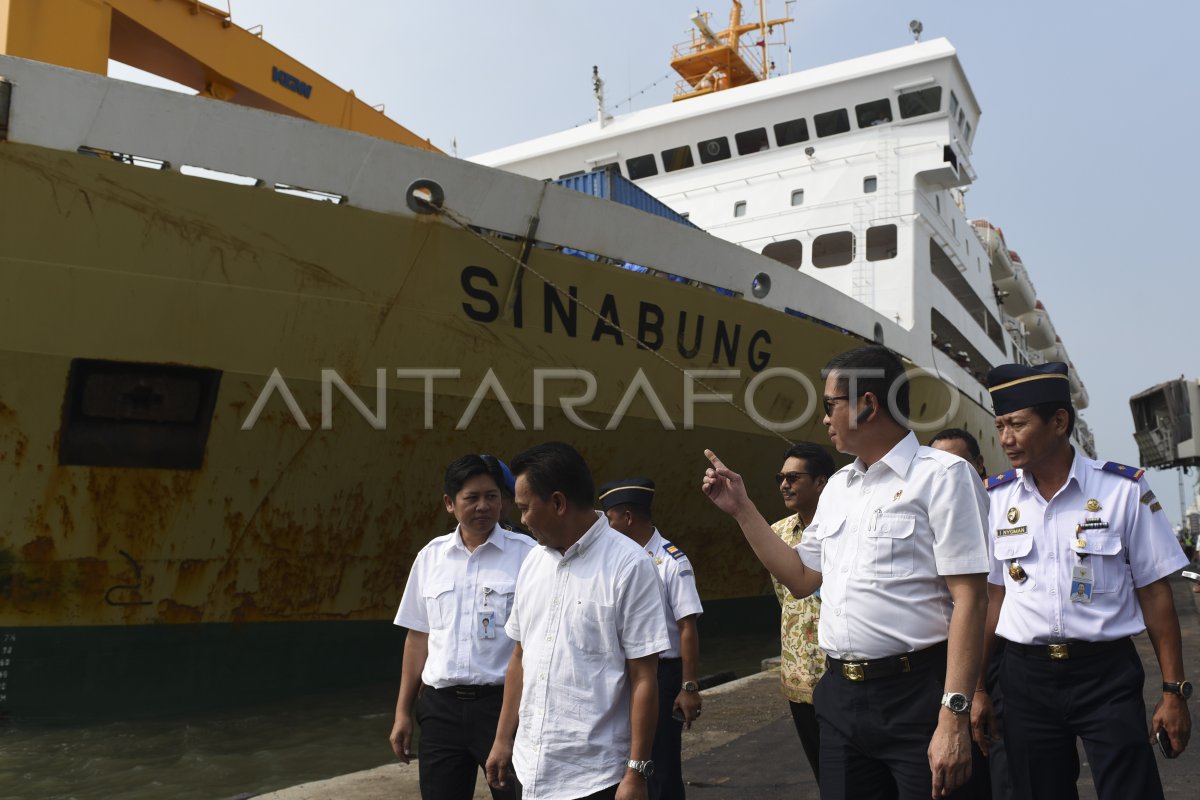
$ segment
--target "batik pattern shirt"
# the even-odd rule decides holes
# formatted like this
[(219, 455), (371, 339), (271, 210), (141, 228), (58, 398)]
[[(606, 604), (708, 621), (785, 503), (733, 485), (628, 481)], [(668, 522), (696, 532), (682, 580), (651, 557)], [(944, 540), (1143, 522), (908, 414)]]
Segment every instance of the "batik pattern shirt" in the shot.
[[(772, 578), (776, 595), (781, 607), (781, 686), (783, 694), (790, 702), (812, 704), (814, 688), (825, 670), (825, 655), (818, 645), (818, 626), (821, 602), (817, 594), (802, 599), (794, 597), (789, 590), (778, 581)], [(803, 530), (798, 513), (772, 524), (772, 529), (789, 547), (795, 547), (803, 539)]]

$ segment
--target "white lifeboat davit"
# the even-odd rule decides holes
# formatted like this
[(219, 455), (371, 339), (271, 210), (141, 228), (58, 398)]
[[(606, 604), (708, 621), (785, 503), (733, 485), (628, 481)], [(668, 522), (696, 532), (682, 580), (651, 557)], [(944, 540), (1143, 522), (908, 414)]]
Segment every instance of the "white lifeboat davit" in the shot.
[(1069, 363), (1070, 359), (1060, 337), (1055, 336), (1055, 340), (1052, 345), (1040, 351), (1048, 362), (1060, 362)]
[(1000, 228), (993, 226), (986, 220), (974, 220), (972, 223), (979, 237), (982, 241), (988, 253), (990, 266), (991, 278), (994, 283), (1000, 280), (1013, 277), (1014, 273), (1014, 268)]
[(1081, 410), (1087, 408), (1089, 403), (1089, 397), (1086, 388), (1079, 377), (1076, 369), (1072, 363), (1068, 362), (1068, 377), (1070, 385), (1072, 403), (1077, 410)]
[(1018, 317), (1034, 309), (1036, 301), (1036, 293), (1020, 258), (1014, 251), (1008, 251), (1013, 269), (1011, 277), (996, 279), (994, 283), (997, 289), (1006, 293), (1002, 303), (1005, 312), (1011, 316)]
[(1055, 341), (1056, 335), (1049, 316), (1041, 302), (1037, 301), (1033, 309), (1022, 314), (1018, 317), (1025, 327), (1026, 331), (1026, 341), (1029, 347), (1041, 351), (1051, 347)]

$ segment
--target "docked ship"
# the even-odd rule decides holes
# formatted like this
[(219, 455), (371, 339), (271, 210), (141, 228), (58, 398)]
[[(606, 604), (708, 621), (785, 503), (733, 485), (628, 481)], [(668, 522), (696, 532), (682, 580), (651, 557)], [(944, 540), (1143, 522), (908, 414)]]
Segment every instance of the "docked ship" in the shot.
[[(980, 108), (951, 44), (941, 38), (793, 74), (774, 75), (763, 43), (785, 20), (743, 22), (737, 1), (726, 29), (698, 14), (695, 37), (675, 50), (679, 101), (596, 122), (466, 160), (450, 157), (232, 22), (227, 12), (192, 0), (0, 0), (0, 269), (5, 287), (0, 325), (0, 486), (0, 708), (14, 717), (165, 712), (396, 675), (401, 641), (389, 625), (415, 552), (449, 525), (440, 500), (443, 465), (466, 451), (510, 455), (547, 438), (573, 442), (601, 480), (637, 472), (658, 481), (657, 513), (696, 564), (708, 603), (764, 593), (766, 577), (734, 530), (697, 493), (705, 446), (748, 474), (757, 501), (779, 504), (770, 475), (790, 441), (827, 442), (818, 403), (822, 367), (833, 354), (869, 342), (883, 343), (911, 363), (913, 424), (923, 438), (952, 425), (977, 435), (990, 468), (1003, 469), (983, 376), (994, 363), (1070, 360), (1023, 263), (994, 224), (967, 216), (964, 202)], [(193, 97), (106, 78), (109, 55), (196, 88)], [(47, 32), (46, 8), (71, 16), (71, 35)], [(1086, 389), (1072, 372), (1075, 405), (1086, 407)], [(1093, 452), (1081, 420), (1077, 444)]]

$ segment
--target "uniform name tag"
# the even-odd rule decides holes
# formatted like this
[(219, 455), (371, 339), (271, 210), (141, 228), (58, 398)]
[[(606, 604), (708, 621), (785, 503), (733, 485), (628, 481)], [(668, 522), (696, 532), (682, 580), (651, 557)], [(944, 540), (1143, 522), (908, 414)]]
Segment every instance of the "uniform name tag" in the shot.
[(996, 531), (997, 537), (1001, 537), (1015, 535), (1026, 534), (1028, 530), (1027, 526), (1018, 526), (1018, 527), (998, 529)]

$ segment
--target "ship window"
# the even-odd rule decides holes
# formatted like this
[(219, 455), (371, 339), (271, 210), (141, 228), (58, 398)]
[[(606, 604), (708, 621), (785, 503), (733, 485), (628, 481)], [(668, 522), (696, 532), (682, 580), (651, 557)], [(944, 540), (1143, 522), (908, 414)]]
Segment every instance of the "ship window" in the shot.
[(803, 244), (795, 239), (789, 239), (768, 244), (762, 251), (762, 255), (771, 258), (795, 269), (800, 269), (802, 265), (803, 251)]
[(929, 88), (902, 94), (898, 97), (899, 112), (902, 119), (907, 119), (913, 117), (935, 112), (939, 109), (942, 92), (942, 87), (935, 86)]
[(953, 91), (950, 91), (949, 115), (952, 121), (956, 116), (959, 109), (959, 103), (957, 98)]
[(745, 216), (747, 204), (746, 201), (737, 201), (734, 206), (733, 216), (736, 218)]
[(869, 227), (866, 233), (866, 261), (874, 261), (887, 260), (893, 258), (897, 255), (897, 227), (895, 224)]
[(665, 150), (661, 153), (664, 171), (671, 172), (690, 167), (694, 165), (694, 161), (690, 147), (686, 145)]
[(842, 266), (849, 264), (853, 260), (855, 243), (853, 233), (848, 231), (823, 234), (815, 238), (812, 245), (812, 263), (814, 267), (823, 268)]
[(803, 204), (804, 196), (804, 190), (802, 189), (792, 190), (791, 197), (791, 206), (798, 206)]
[(963, 128), (964, 140), (969, 143), (970, 138), (971, 134), (971, 125), (969, 121), (964, 121)]
[(59, 446), (59, 463), (65, 465), (188, 470), (196, 470), (202, 466), (221, 375), (219, 370), (170, 365), (75, 359), (70, 364)]
[(775, 124), (774, 129), (777, 146), (784, 146), (807, 141), (809, 137), (806, 119), (801, 118), (781, 123)]
[(626, 161), (626, 168), (628, 173), (628, 177), (632, 180), (636, 180), (657, 175), (658, 171), (653, 153), (631, 158)]
[(735, 134), (735, 141), (739, 155), (745, 155), (762, 151), (769, 149), (769, 144), (766, 130), (764, 127), (755, 129)]
[(697, 144), (698, 151), (700, 155), (700, 159), (702, 163), (709, 163), (730, 158), (731, 154), (727, 138), (725, 137), (719, 137), (713, 139), (702, 141)]
[(891, 122), (893, 118), (890, 101), (886, 98), (861, 104), (855, 106), (856, 117), (859, 128), (865, 128)]
[(825, 137), (837, 134), (848, 132), (850, 128), (848, 113), (846, 109), (838, 109), (815, 115), (814, 120), (817, 137)]
[(872, 193), (877, 191), (877, 176), (866, 176), (863, 180), (863, 193)]

